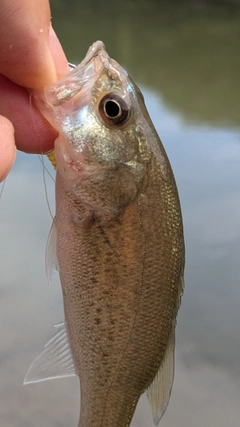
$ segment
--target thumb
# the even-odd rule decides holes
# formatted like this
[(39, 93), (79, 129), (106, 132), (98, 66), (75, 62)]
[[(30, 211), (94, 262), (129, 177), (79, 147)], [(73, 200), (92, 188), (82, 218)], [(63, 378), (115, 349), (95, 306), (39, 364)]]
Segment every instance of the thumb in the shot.
[[(55, 58), (53, 58), (50, 45), (57, 44), (57, 38), (51, 31), (51, 40), (49, 39), (51, 26), (50, 21), (50, 9), (48, 0), (1, 0), (0, 25), (0, 49), (1, 53), (0, 62), (0, 73), (4, 75), (16, 84), (32, 89), (40, 89), (47, 84), (53, 83), (57, 79), (58, 74), (62, 74), (68, 71), (67, 65), (67, 61), (59, 43), (57, 53), (54, 54)], [(60, 67), (60, 73), (57, 72), (56, 67)], [(54, 63), (57, 56), (57, 64)]]

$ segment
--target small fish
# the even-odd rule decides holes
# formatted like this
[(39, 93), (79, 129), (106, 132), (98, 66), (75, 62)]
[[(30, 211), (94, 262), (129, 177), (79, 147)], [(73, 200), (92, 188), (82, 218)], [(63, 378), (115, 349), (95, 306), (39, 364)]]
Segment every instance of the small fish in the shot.
[(47, 250), (47, 270), (49, 277), (53, 268), (59, 271), (63, 295), (65, 320), (57, 325), (57, 333), (49, 342), (42, 353), (33, 363), (25, 379), (25, 383), (72, 375), (79, 375), (81, 390), (81, 406), (79, 427), (126, 427), (130, 425), (139, 397), (146, 391), (152, 409), (154, 424), (158, 424), (167, 406), (172, 386), (174, 366), (174, 337), (177, 314), (183, 289), (184, 245), (181, 212), (176, 184), (167, 156), (146, 109), (143, 97), (139, 89), (124, 69), (114, 60), (109, 57), (102, 42), (98, 41), (90, 47), (84, 60), (66, 76), (53, 85), (46, 88), (44, 94), (35, 94), (36, 103), (45, 116), (60, 133), (55, 143), (56, 172), (56, 214), (50, 234)]

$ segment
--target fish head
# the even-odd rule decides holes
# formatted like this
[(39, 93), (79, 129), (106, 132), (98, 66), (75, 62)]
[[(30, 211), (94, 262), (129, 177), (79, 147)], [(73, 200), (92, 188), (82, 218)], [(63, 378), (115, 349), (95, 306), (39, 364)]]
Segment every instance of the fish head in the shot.
[[(111, 181), (112, 191), (107, 184), (104, 188), (107, 192), (111, 191), (116, 193), (119, 189), (114, 187), (113, 176), (121, 182), (126, 191), (126, 197), (120, 196), (123, 206), (135, 197), (145, 172), (146, 166), (151, 157), (152, 151), (146, 129), (149, 130), (148, 117), (141, 92), (125, 70), (114, 60), (109, 57), (102, 42), (97, 41), (89, 49), (84, 60), (67, 75), (55, 84), (45, 88), (44, 98), (37, 98), (38, 105), (45, 116), (60, 134), (55, 143), (55, 154), (57, 165), (57, 169), (74, 193), (81, 199), (86, 196), (86, 188), (92, 183)], [(100, 191), (105, 191), (102, 186)], [(117, 211), (119, 206), (115, 206)]]

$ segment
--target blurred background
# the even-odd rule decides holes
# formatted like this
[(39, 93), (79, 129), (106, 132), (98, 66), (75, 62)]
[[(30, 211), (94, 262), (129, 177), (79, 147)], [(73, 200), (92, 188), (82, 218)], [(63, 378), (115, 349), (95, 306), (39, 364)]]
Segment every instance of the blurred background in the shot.
[[(160, 427), (238, 427), (240, 416), (240, 270), (240, 89), (240, 1), (194, 1), (190, 2), (150, 0), (114, 0), (51, 0), (53, 24), (70, 62), (80, 63), (91, 43), (99, 39), (104, 41), (109, 54), (127, 69), (142, 91), (151, 117), (167, 151), (177, 181), (181, 202), (185, 229), (186, 255), (185, 293), (178, 318), (176, 356), (176, 372), (172, 396), (166, 413), (160, 423)], [(14, 168), (7, 180), (0, 204), (0, 337), (1, 341), (0, 362), (0, 425), (6, 427), (77, 427), (79, 413), (79, 387), (77, 378), (60, 379), (22, 387), (23, 378), (32, 361), (42, 350), (43, 346), (54, 333), (53, 325), (63, 318), (61, 290), (56, 276), (53, 286), (48, 287), (44, 267), (44, 254), (51, 218), (47, 205), (40, 161), (36, 156), (18, 153), (18, 158)], [(140, 399), (132, 427), (152, 426), (151, 415), (145, 395)], [(47, 178), (48, 198), (54, 213), (54, 183)], [(45, 159), (45, 163), (53, 174), (51, 166)]]

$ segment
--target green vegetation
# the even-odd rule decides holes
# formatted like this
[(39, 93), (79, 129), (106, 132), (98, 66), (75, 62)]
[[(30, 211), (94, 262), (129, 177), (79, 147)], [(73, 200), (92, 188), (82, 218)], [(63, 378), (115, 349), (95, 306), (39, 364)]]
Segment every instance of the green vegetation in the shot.
[(240, 56), (239, 51), (240, 29), (240, 8), (233, 2), (231, 6), (225, 3), (207, 5), (203, 2), (186, 3), (163, 2), (155, 0), (144, 1), (118, 0), (112, 1), (76, 0), (68, 1), (52, 0), (53, 24), (66, 51), (69, 61), (79, 63), (91, 43), (98, 39), (103, 40), (110, 55), (123, 65), (138, 82), (157, 92), (169, 107), (179, 112), (185, 120), (203, 123), (236, 126), (240, 126)]

